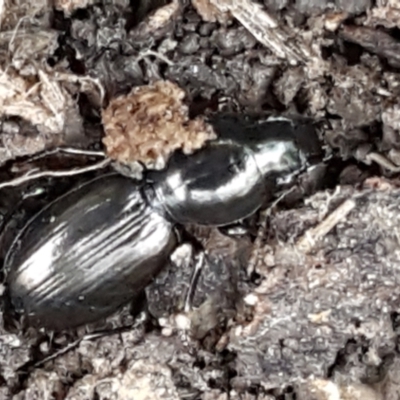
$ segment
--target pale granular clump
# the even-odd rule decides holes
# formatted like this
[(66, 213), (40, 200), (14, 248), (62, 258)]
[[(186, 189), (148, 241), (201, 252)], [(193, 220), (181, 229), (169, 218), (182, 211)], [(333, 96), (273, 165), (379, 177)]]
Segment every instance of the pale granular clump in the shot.
[(75, 10), (79, 9), (83, 9), (95, 3), (95, 0), (55, 0), (54, 5), (55, 9), (63, 11), (67, 16), (70, 16)]
[(179, 148), (187, 155), (202, 147), (205, 142), (216, 137), (212, 127), (201, 118), (190, 120), (188, 114), (188, 107), (182, 103), (186, 93), (171, 81), (159, 81), (151, 85), (136, 87), (127, 95), (112, 100), (107, 108), (103, 110), (102, 117), (105, 133), (104, 142), (109, 157), (122, 163), (130, 163), (138, 160), (149, 167), (161, 161), (165, 164), (172, 152)]
[(218, 7), (212, 0), (192, 0), (192, 5), (196, 10), (203, 20), (207, 22), (219, 22), (223, 24), (228, 22), (232, 18), (228, 12), (221, 11)]

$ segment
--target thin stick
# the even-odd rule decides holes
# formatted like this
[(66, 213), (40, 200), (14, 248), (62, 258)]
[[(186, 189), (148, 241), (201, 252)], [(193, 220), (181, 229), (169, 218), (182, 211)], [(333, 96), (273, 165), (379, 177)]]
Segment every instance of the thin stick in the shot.
[(57, 147), (57, 148), (49, 150), (44, 151), (29, 158), (28, 161), (29, 162), (35, 161), (42, 158), (50, 156), (55, 154), (62, 153), (74, 155), (80, 155), (90, 157), (101, 157), (105, 158), (106, 154), (102, 151), (90, 150), (80, 149), (69, 147)]
[(305, 253), (310, 252), (314, 247), (317, 242), (325, 236), (341, 221), (355, 208), (356, 204), (353, 199), (348, 199), (344, 202), (334, 211), (319, 224), (315, 227), (307, 231), (298, 241), (296, 245), (297, 249)]
[(50, 177), (63, 177), (72, 176), (88, 172), (93, 171), (107, 167), (111, 163), (111, 159), (106, 159), (99, 162), (89, 166), (80, 168), (76, 168), (68, 171), (42, 171), (30, 174), (24, 175), (6, 182), (0, 183), (0, 190), (7, 187), (14, 187), (33, 180), (41, 178)]
[(172, 61), (167, 57), (162, 54), (159, 53), (151, 50), (146, 50), (145, 52), (141, 53), (140, 53), (136, 59), (136, 61), (139, 61), (150, 56), (153, 56), (160, 59), (160, 60), (164, 62), (170, 66), (174, 66), (174, 62)]

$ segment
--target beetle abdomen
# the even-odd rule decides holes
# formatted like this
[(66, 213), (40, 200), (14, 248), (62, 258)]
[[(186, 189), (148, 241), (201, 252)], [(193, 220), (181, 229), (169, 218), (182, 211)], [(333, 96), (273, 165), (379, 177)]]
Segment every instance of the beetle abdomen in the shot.
[(142, 195), (140, 184), (122, 176), (114, 174), (96, 179), (65, 195), (49, 205), (32, 219), (17, 238), (6, 258), (5, 266), (8, 271), (8, 288), (11, 301), (17, 312), (24, 314), (30, 323), (55, 329), (69, 328), (97, 320), (110, 314), (126, 303), (142, 290), (167, 262), (176, 242), (172, 224), (153, 211)]

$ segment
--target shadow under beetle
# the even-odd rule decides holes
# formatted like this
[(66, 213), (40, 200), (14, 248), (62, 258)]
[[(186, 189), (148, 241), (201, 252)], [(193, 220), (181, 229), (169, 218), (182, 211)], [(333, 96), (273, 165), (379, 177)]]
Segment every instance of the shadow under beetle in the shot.
[(147, 172), (143, 180), (138, 181), (113, 173), (99, 177), (67, 193), (49, 204), (30, 220), (16, 238), (6, 256), (7, 290), (12, 307), (32, 325), (57, 330), (71, 328), (98, 320), (111, 314), (128, 302), (148, 285), (152, 279), (169, 261), (169, 257), (179, 243), (173, 226), (186, 223), (221, 226), (231, 224), (252, 215), (276, 194), (282, 184), (314, 163), (320, 161), (321, 151), (315, 131), (310, 124), (283, 119), (268, 120), (261, 122), (225, 117), (211, 121), (219, 137), (188, 157), (179, 152), (173, 154), (164, 170)]

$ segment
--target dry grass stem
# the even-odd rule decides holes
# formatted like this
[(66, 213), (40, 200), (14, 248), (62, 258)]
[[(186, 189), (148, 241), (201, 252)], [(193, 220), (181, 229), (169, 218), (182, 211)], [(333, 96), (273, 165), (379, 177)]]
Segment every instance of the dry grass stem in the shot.
[(343, 203), (317, 226), (309, 230), (297, 241), (296, 248), (301, 251), (307, 253), (311, 251), (317, 242), (325, 236), (340, 222), (347, 217), (348, 214), (355, 208), (356, 204), (353, 199), (348, 199)]

